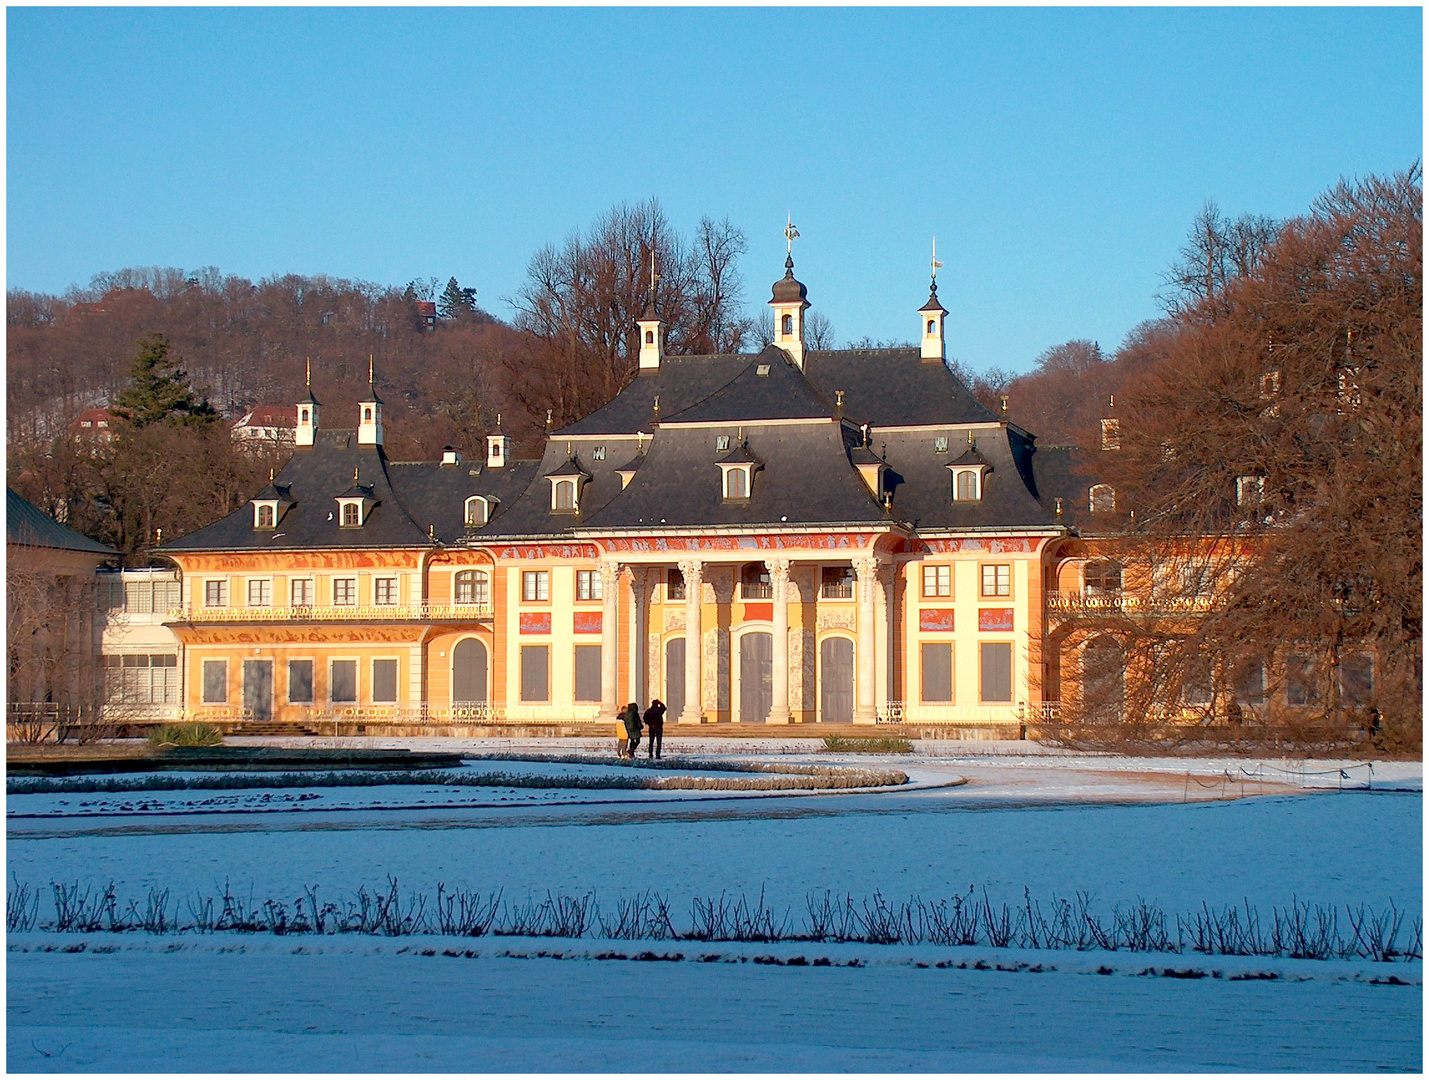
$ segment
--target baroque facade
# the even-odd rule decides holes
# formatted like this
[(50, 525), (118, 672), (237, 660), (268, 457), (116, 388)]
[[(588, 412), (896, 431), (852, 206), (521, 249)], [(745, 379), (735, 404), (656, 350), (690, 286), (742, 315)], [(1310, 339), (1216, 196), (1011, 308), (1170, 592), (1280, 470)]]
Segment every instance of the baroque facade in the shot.
[(1036, 719), (1057, 696), (1057, 662), (1042, 655), (1057, 604), (1086, 556), (1073, 518), (1095, 506), (1067, 448), (1037, 448), (1034, 436), (978, 402), (949, 370), (936, 280), (917, 317), (917, 348), (821, 350), (805, 346), (806, 290), (789, 261), (772, 291), (775, 341), (758, 354), (669, 356), (653, 297), (639, 325), (638, 373), (608, 405), (548, 437), (540, 460), (513, 460), (507, 436), (490, 434), (484, 460), (390, 461), (383, 450), (382, 402), (372, 386), (352, 427), (326, 428), (312, 388), (298, 405), (292, 460), (239, 512), (160, 549), (181, 568), (181, 596), (165, 621), (182, 643), (184, 713), (193, 718), (301, 723), (435, 725), (497, 722), (558, 723), (611, 719), (626, 700), (665, 699), (673, 721), (793, 724), (895, 721), (1006, 732)]

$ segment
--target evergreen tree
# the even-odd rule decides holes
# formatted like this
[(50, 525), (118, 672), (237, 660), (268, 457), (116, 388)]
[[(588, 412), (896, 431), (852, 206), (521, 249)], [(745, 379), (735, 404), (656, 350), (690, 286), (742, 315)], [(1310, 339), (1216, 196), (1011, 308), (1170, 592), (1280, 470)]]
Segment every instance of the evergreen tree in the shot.
[(460, 287), (454, 276), (448, 282), (438, 302), (439, 313), (443, 318), (455, 320), (476, 311), (476, 289)]
[(138, 352), (131, 365), (129, 385), (113, 399), (113, 411), (137, 428), (168, 421), (175, 421), (182, 424), (207, 424), (218, 420), (218, 415), (206, 399), (199, 399), (179, 358), (170, 355), (168, 339), (160, 333), (152, 333), (140, 339)]

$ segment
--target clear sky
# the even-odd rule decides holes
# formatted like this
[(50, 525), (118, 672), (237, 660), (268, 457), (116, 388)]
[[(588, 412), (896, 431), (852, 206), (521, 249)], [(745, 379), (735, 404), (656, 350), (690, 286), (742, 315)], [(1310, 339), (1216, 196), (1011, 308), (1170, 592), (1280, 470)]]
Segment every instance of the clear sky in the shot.
[(1206, 198), (1230, 213), (1297, 214), (1337, 178), (1401, 170), (1422, 154), (1422, 12), (1418, 9), (454, 9), (8, 8), (7, 284), (52, 293), (124, 265), (213, 266), (250, 277), (313, 272), (399, 285), (416, 276), (456, 277), (502, 318), (531, 254), (619, 202), (659, 196), (676, 227), (689, 232), (702, 214), (729, 218), (748, 233), (745, 300), (753, 309), (782, 271), (786, 211), (802, 232), (794, 256), (813, 305), (833, 321), (837, 338), (913, 338), (926, 291), (930, 236), (937, 235), (951, 352), (976, 368), (1025, 369), (1043, 348), (1079, 336), (1113, 348), (1136, 323), (1155, 314), (1159, 278)]

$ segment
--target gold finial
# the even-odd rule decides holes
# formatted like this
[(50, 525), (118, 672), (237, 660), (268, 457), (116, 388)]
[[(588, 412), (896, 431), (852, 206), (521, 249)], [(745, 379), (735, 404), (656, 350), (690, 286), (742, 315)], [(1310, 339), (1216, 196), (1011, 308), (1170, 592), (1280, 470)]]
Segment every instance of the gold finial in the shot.
[(660, 409), (659, 395), (658, 394), (654, 396), (653, 407), (654, 414), (658, 416)]
[(1005, 414), (1008, 412), (1009, 400), (1008, 396), (1001, 396), (1001, 411)]
[(943, 266), (941, 262), (937, 260), (936, 249), (936, 238), (934, 237), (932, 243), (932, 255), (931, 262), (932, 278), (935, 283), (937, 270)]
[(156, 543), (162, 543), (162, 527), (158, 527), (156, 530)]
[(434, 524), (429, 524), (429, 539), (435, 540), (435, 533)]
[(1055, 511), (1056, 515), (1061, 516), (1063, 512), (1063, 501), (1060, 497), (1055, 499)]
[(1115, 409), (1114, 393), (1109, 396), (1109, 409)]
[(309, 356), (306, 360), (306, 385), (310, 390), (311, 386), (311, 362)]
[(553, 410), (548, 408), (546, 412), (545, 425), (548, 432), (552, 424)]
[(374, 361), (373, 354), (369, 354), (369, 383), (370, 387), (374, 385), (375, 381), (374, 370)]
[(840, 389), (835, 389), (836, 402), (836, 406), (838, 409), (842, 409), (844, 404), (844, 391)]
[(359, 474), (358, 467), (355, 466), (354, 469), (353, 482), (354, 486), (357, 486), (359, 482)]
[(658, 276), (656, 272), (656, 253), (652, 243), (650, 258), (650, 288), (652, 303), (654, 296)]
[(785, 230), (783, 231), (786, 238), (787, 246), (787, 253), (791, 258), (792, 254), (792, 240), (800, 236), (799, 232), (792, 222), (791, 212), (788, 216)]
[(275, 479), (275, 469), (272, 467), (270, 467), (269, 474), (269, 480), (271, 484)]
[(501, 431), (502, 423), (502, 414), (498, 412), (496, 420), (496, 429), (499, 433)]
[(967, 437), (968, 441), (968, 444), (971, 448), (974, 444), (974, 436), (973, 432), (969, 429)]
[(743, 445), (745, 437), (744, 434), (744, 429), (741, 424), (738, 428), (738, 440), (741, 445)]
[(573, 458), (572, 442), (568, 441), (567, 444), (567, 451), (568, 459)]

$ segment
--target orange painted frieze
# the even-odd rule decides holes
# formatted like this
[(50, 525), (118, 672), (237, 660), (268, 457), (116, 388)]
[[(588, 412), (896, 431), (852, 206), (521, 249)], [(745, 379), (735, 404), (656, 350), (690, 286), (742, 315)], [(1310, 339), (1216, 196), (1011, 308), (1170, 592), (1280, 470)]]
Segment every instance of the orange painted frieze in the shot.
[(880, 534), (868, 533), (828, 533), (784, 534), (780, 533), (736, 536), (662, 537), (615, 537), (602, 539), (600, 543), (609, 553), (657, 553), (661, 552), (791, 550), (848, 550), (868, 548)]
[(521, 544), (505, 545), (492, 548), (492, 552), (498, 560), (527, 560), (549, 558), (580, 560), (597, 560), (602, 552), (593, 544), (576, 544)]
[(169, 624), (175, 635), (187, 646), (210, 645), (334, 645), (376, 643), (417, 644), (425, 630), (424, 626), (282, 625), (248, 626), (185, 624)]
[(212, 554), (178, 554), (173, 557), (185, 573), (209, 573), (217, 571), (277, 571), (281, 572), (334, 569), (371, 569), (414, 568), (418, 565), (419, 553), (399, 550), (340, 550), (336, 551), (304, 550), (300, 552), (239, 552)]

